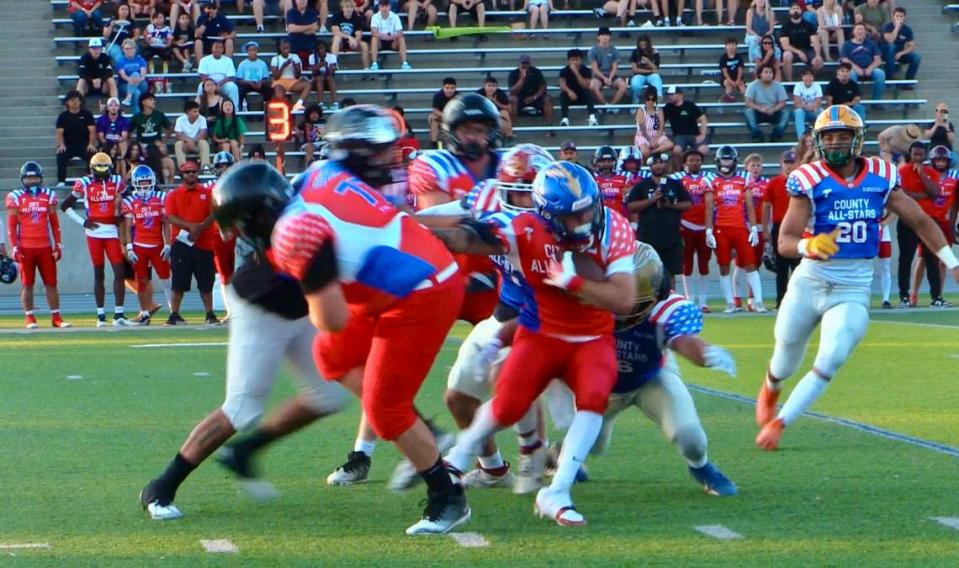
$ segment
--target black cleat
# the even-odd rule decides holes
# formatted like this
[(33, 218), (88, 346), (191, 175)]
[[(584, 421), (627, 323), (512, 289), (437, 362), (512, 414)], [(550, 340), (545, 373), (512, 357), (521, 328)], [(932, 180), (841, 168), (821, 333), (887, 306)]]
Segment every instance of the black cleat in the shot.
[(335, 469), (326, 479), (328, 485), (335, 486), (343, 486), (364, 483), (368, 480), (368, 474), (371, 467), (371, 458), (363, 452), (357, 451), (353, 451), (348, 454), (347, 462)]

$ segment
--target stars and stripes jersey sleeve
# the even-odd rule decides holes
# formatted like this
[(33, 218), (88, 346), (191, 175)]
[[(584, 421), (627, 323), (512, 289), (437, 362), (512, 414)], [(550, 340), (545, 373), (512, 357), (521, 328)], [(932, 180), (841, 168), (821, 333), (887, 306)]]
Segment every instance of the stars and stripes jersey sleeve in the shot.
[(305, 278), (315, 258), (325, 244), (335, 242), (333, 230), (328, 221), (318, 214), (307, 211), (281, 217), (272, 233), (271, 259), (277, 271), (301, 281)]
[(606, 212), (607, 216), (606, 232), (604, 240), (603, 252), (605, 271), (607, 277), (617, 273), (625, 273), (632, 274), (634, 270), (633, 256), (636, 250), (636, 242), (633, 230), (626, 218), (617, 212), (607, 208)]
[(435, 191), (443, 191), (439, 184), (440, 179), (436, 169), (422, 156), (418, 156), (410, 165), (408, 169), (409, 177), (408, 181), (409, 185), (409, 191), (413, 198)]
[(650, 318), (661, 330), (663, 343), (667, 346), (675, 339), (681, 336), (697, 335), (703, 330), (703, 319), (701, 310), (694, 304), (678, 294), (673, 293), (653, 307)]
[(5, 197), (5, 209), (17, 209), (19, 205), (18, 197), (19, 195), (19, 191), (12, 191)]
[(134, 218), (133, 201), (133, 196), (129, 196), (122, 199), (120, 207), (120, 211), (121, 215), (127, 218)]
[(484, 180), (469, 191), (463, 199), (464, 208), (472, 212), (475, 218), (483, 218), (489, 215), (497, 213), (502, 210), (499, 192), (496, 180)]
[(504, 248), (504, 255), (509, 255), (517, 250), (517, 236), (518, 232), (516, 219), (519, 215), (517, 213), (501, 211), (483, 216), (482, 221), (493, 229), (493, 232)]

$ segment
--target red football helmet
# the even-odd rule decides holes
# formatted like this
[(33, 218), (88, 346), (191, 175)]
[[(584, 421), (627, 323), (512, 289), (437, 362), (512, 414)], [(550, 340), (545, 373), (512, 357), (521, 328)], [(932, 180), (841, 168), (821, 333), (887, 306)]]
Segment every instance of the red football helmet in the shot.
[(521, 144), (509, 150), (502, 156), (497, 171), (497, 186), (504, 209), (521, 210), (532, 209), (531, 199), (529, 206), (514, 205), (510, 200), (510, 192), (532, 193), (532, 183), (538, 172), (556, 160), (543, 148), (533, 144)]

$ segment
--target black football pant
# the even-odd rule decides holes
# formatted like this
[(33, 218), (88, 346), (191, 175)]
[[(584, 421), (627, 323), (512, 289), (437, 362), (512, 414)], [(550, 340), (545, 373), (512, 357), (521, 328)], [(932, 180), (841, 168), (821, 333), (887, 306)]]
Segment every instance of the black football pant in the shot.
[(779, 251), (778, 239), (781, 227), (781, 223), (774, 223), (771, 234), (772, 243), (775, 254), (776, 284), (776, 307), (779, 307), (786, 292), (788, 287), (788, 282), (792, 272), (798, 267), (801, 259), (788, 257), (781, 255)]
[(926, 273), (930, 289), (930, 294), (933, 300), (940, 298), (942, 294), (940, 266), (938, 257), (923, 244), (915, 231), (906, 223), (900, 219), (897, 224), (897, 241), (899, 249), (898, 272), (898, 282), (900, 299), (908, 300), (910, 293), (910, 284), (912, 269), (912, 263), (916, 252), (917, 246), (921, 246), (921, 253), (926, 265)]

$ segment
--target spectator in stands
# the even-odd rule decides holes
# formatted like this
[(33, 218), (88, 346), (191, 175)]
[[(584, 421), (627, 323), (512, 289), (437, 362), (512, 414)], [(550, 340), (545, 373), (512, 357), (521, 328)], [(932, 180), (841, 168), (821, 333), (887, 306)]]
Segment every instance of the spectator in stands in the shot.
[(288, 93), (292, 93), (298, 97), (293, 107), (293, 112), (299, 112), (305, 109), (305, 103), (311, 88), (310, 82), (302, 78), (303, 65), (299, 56), (291, 51), (291, 46), (289, 40), (283, 39), (280, 43), (280, 52), (272, 58), (270, 66), (273, 82), (273, 99), (285, 100)]
[(428, 27), (436, 25), (438, 11), (432, 0), (409, 0), (406, 4), (408, 15), (408, 23), (407, 28), (412, 32), (419, 12), (421, 10), (426, 14), (426, 21), (425, 26)]
[(103, 24), (102, 14), (100, 8), (102, 4), (102, 0), (69, 0), (68, 8), (73, 24), (74, 37), (79, 37), (95, 35), (100, 35)]
[(72, 90), (66, 94), (64, 101), (65, 110), (57, 117), (55, 128), (56, 154), (57, 164), (57, 178), (59, 184), (65, 184), (67, 165), (72, 158), (79, 158), (86, 163), (91, 155), (97, 150), (96, 124), (93, 115), (83, 107), (84, 98), (80, 91)]
[(148, 92), (140, 96), (140, 112), (132, 117), (132, 131), (138, 143), (146, 150), (147, 162), (154, 171), (158, 173), (161, 183), (172, 181), (172, 177), (167, 177), (164, 173), (174, 171), (173, 161), (168, 155), (167, 144), (172, 134), (173, 123), (168, 119), (164, 113), (156, 109), (156, 102), (155, 97), (152, 93)]
[(196, 22), (200, 15), (199, 0), (171, 0), (170, 5), (170, 17), (171, 25), (174, 25), (178, 22), (180, 14), (186, 14), (191, 22)]
[(620, 27), (627, 27), (627, 19), (629, 19), (628, 26), (633, 27), (637, 25), (635, 19), (637, 3), (640, 3), (645, 6), (649, 3), (649, 0), (642, 0), (638, 2), (637, 0), (608, 0), (599, 8), (594, 8), (593, 11), (597, 18), (602, 18), (606, 16), (614, 16), (619, 19)]
[(96, 132), (99, 151), (107, 153), (117, 164), (127, 152), (131, 127), (131, 123), (129, 119), (123, 116), (118, 98), (110, 98), (106, 105), (106, 112), (96, 119)]
[[(725, 25), (728, 26), (736, 26), (735, 18), (738, 11), (738, 0), (725, 0), (727, 17)], [(724, 0), (715, 0), (717, 15), (717, 23), (720, 24), (723, 20), (722, 12)]]
[[(265, 32), (264, 21), (265, 8), (269, 5), (271, 14), (285, 16), (293, 7), (292, 0), (252, 0), (252, 9), (257, 33), (261, 33)], [(321, 33), (327, 31), (323, 27), (325, 24), (327, 15), (327, 9), (325, 0), (320, 0), (317, 4), (319, 9), (319, 13), (321, 28)]]
[[(840, 50), (841, 61), (851, 65), (850, 76), (852, 80), (871, 79), (873, 83), (872, 88), (872, 100), (878, 100), (882, 99), (886, 79), (886, 75), (882, 67), (882, 61), (879, 49), (875, 43), (866, 36), (866, 27), (861, 23), (855, 25), (853, 29), (853, 37), (845, 42)], [(882, 110), (881, 105), (875, 105), (876, 110)]]
[(782, 24), (780, 32), (780, 46), (782, 50), (782, 60), (784, 65), (786, 81), (792, 81), (792, 69), (794, 61), (802, 62), (815, 73), (822, 67), (823, 61), (820, 55), (819, 38), (817, 34), (816, 25), (810, 23), (803, 18), (803, 11), (798, 2), (794, 2), (790, 7), (788, 19)]
[(807, 68), (802, 72), (801, 81), (794, 86), (793, 93), (794, 120), (796, 129), (797, 139), (802, 137), (805, 130), (805, 125), (816, 120), (820, 111), (823, 93), (819, 84), (815, 82), (814, 74), (811, 69)]
[(334, 111), (339, 110), (339, 105), (337, 101), (337, 88), (335, 75), (338, 65), (336, 56), (328, 52), (328, 47), (325, 41), (321, 40), (317, 42), (317, 52), (310, 56), (309, 62), (312, 74), (318, 102), (323, 106), (324, 92), (329, 89), (331, 99), (330, 108)]
[(115, 63), (118, 81), (118, 89), (119, 95), (124, 97), (120, 104), (127, 106), (132, 106), (134, 114), (139, 111), (138, 104), (139, 96), (148, 91), (148, 84), (146, 79), (147, 69), (147, 61), (136, 53), (136, 43), (131, 39), (126, 39), (122, 47), (123, 54)]
[(719, 61), (719, 67), (723, 81), (724, 94), (721, 98), (721, 102), (729, 103), (735, 101), (738, 96), (744, 95), (746, 88), (744, 81), (745, 71), (745, 62), (740, 54), (737, 53), (737, 41), (733, 38), (727, 38), (724, 45), (725, 50)]
[(246, 110), (248, 106), (247, 96), (252, 93), (258, 93), (262, 98), (264, 102), (270, 99), (272, 95), (272, 89), (271, 72), (265, 61), (258, 59), (259, 44), (255, 41), (249, 41), (243, 46), (248, 57), (239, 63), (236, 73), (236, 80), (238, 87), (238, 94), (242, 109)]
[[(315, 51), (316, 44), (319, 27), (319, 16), (316, 10), (309, 6), (308, 0), (294, 0), (294, 7), (286, 13), (285, 19), (286, 23), (287, 40), (289, 41), (291, 51), (297, 55), (301, 62), (306, 62)], [(320, 4), (326, 1), (321, 0)]]
[[(591, 74), (590, 87), (598, 103), (603, 105), (610, 104), (616, 105), (621, 101), (625, 94), (628, 86), (626, 80), (618, 75), (619, 55), (617, 48), (610, 44), (611, 39), (609, 27), (601, 27), (597, 34), (597, 45), (591, 47), (588, 53)], [(608, 103), (603, 94), (604, 88), (611, 88), (616, 89), (612, 98)], [(611, 110), (614, 114), (619, 111), (615, 109)]]
[(214, 45), (218, 43), (222, 45), (228, 58), (232, 58), (234, 51), (234, 40), (236, 33), (233, 24), (223, 15), (218, 13), (218, 4), (213, 0), (199, 0), (203, 13), (197, 21), (195, 32), (195, 56), (198, 64), (202, 61), (205, 53), (211, 53)]
[(590, 81), (592, 75), (589, 69), (582, 64), (582, 52), (578, 49), (574, 48), (567, 51), (567, 65), (562, 68), (559, 73), (559, 79), (561, 110), (562, 119), (559, 126), (569, 126), (568, 114), (570, 105), (574, 103), (586, 105), (588, 113), (588, 126), (599, 125), (595, 113), (593, 92), (590, 88)]
[[(942, 279), (940, 275), (940, 263), (935, 251), (929, 250), (909, 224), (900, 219), (897, 224), (897, 239), (899, 252), (898, 281), (901, 308), (914, 306), (909, 297), (913, 260), (918, 247), (926, 266), (926, 271), (933, 307), (943, 306), (942, 291)], [(909, 146), (906, 163), (899, 167), (900, 187), (905, 194), (918, 202), (923, 209), (928, 212), (934, 201), (939, 195), (940, 174), (933, 166), (924, 164), (927, 157), (926, 145), (917, 140)]]
[[(532, 109), (543, 114), (547, 127), (552, 125), (554, 107), (552, 98), (547, 92), (547, 87), (545, 79), (541, 71), (531, 64), (531, 57), (527, 54), (522, 54), (519, 59), (519, 66), (510, 72), (508, 79), (509, 91), (511, 103), (511, 114), (514, 124), (518, 119), (519, 114), (526, 109)], [(554, 134), (551, 130), (546, 135), (551, 138)]]
[[(949, 120), (949, 106), (944, 102), (938, 102), (935, 107), (935, 117), (933, 121), (923, 133), (923, 137), (929, 139), (931, 147), (944, 146), (951, 150), (954, 150), (955, 138), (955, 129), (953, 125)], [(955, 156), (952, 162), (956, 162)]]
[(880, 157), (885, 160), (898, 164), (908, 162), (910, 149), (919, 139), (922, 134), (922, 130), (915, 124), (890, 126), (879, 133), (877, 139), (879, 145)]
[(82, 96), (94, 95), (106, 98), (118, 97), (117, 85), (114, 76), (114, 69), (113, 62), (109, 56), (103, 53), (103, 40), (99, 38), (91, 38), (88, 43), (88, 52), (81, 56), (77, 68), (79, 77), (76, 89)]
[(147, 165), (147, 159), (145, 153), (140, 145), (136, 142), (129, 144), (127, 151), (118, 162), (118, 174), (122, 176), (123, 180), (128, 183), (132, 170), (138, 165)]
[(858, 82), (850, 78), (852, 67), (849, 63), (841, 62), (837, 68), (836, 73), (836, 77), (829, 82), (824, 92), (826, 99), (826, 106), (838, 105), (840, 104), (849, 106), (858, 113), (863, 120), (865, 120), (865, 108), (861, 101), (861, 91)]
[(884, 26), (890, 21), (890, 15), (887, 7), (881, 4), (879, 0), (866, 0), (864, 4), (859, 4), (854, 11), (854, 23), (864, 25), (869, 38), (875, 42), (880, 41), (881, 31)]
[[(556, 9), (552, 0), (525, 0), (521, 11), (527, 11), (530, 16), (529, 25), (529, 29), (532, 30), (536, 28), (537, 20), (541, 22), (541, 28), (544, 30), (548, 29), (549, 20), (549, 13)], [(544, 33), (541, 37), (544, 39), (549, 39)], [(531, 40), (534, 36), (530, 35)]]
[(768, 0), (754, 0), (752, 5), (746, 13), (746, 32), (745, 41), (748, 51), (748, 57), (751, 62), (761, 58), (762, 51), (761, 44), (762, 39), (769, 37), (773, 38), (773, 31), (776, 25), (776, 18)]
[(266, 160), (266, 155), (265, 150), (262, 144), (254, 144), (247, 154), (247, 159), (252, 160)]
[(102, 36), (106, 46), (106, 53), (114, 60), (118, 59), (122, 54), (121, 45), (127, 38), (138, 39), (140, 31), (136, 26), (133, 19), (129, 5), (125, 4), (120, 4), (116, 9), (118, 14), (104, 27)]
[(760, 58), (753, 61), (754, 67), (754, 79), (758, 79), (760, 70), (764, 67), (771, 67), (774, 72), (774, 77), (776, 81), (782, 81), (781, 67), (780, 63), (781, 49), (775, 45), (775, 39), (772, 37), (762, 38), (760, 45)]
[(637, 40), (636, 46), (630, 57), (630, 61), (633, 75), (630, 81), (630, 86), (633, 104), (639, 104), (648, 85), (654, 87), (659, 97), (663, 97), (663, 80), (659, 73), (660, 55), (653, 46), (652, 41), (649, 35), (641, 35)]
[(636, 131), (634, 138), (634, 145), (639, 148), (643, 157), (670, 151), (675, 144), (665, 135), (665, 122), (664, 111), (658, 104), (657, 90), (650, 86), (643, 95), (643, 105), (637, 108), (635, 115)]
[(201, 82), (198, 86), (198, 94), (202, 92), (203, 84), (207, 79), (214, 81), (219, 92), (234, 102), (234, 106), (238, 106), (239, 100), (239, 91), (235, 82), (236, 70), (232, 58), (224, 55), (224, 42), (213, 41), (211, 45), (211, 54), (201, 58), (198, 68), (198, 72)]
[(705, 113), (696, 103), (685, 99), (683, 89), (675, 85), (668, 88), (667, 95), (667, 103), (662, 110), (663, 116), (670, 126), (672, 134), (671, 139), (673, 144), (672, 151), (676, 160), (680, 161), (688, 150), (695, 150), (704, 155), (708, 152), (708, 121)]
[(560, 147), (559, 158), (561, 160), (575, 163), (585, 168), (592, 173), (592, 170), (589, 164), (582, 164), (578, 162), (578, 150), (574, 141), (569, 140), (562, 143)]
[(245, 120), (236, 115), (235, 106), (231, 100), (224, 100), (221, 106), (220, 113), (212, 129), (212, 137), (217, 146), (219, 151), (229, 151), (237, 161), (241, 160), (246, 130)]
[(315, 156), (320, 150), (324, 143), (325, 123), (323, 109), (318, 105), (311, 105), (304, 110), (303, 119), (297, 127), (297, 137), (300, 144), (301, 151), (305, 152), (305, 164), (309, 165), (315, 160)]
[(458, 93), (457, 88), (457, 83), (455, 77), (445, 77), (442, 82), (442, 86), (440, 90), (433, 94), (431, 110), (428, 120), (430, 132), (430, 141), (432, 147), (437, 147), (439, 138), (439, 134), (442, 123), (442, 118), (445, 107)]
[(199, 105), (196, 101), (187, 101), (184, 106), (184, 114), (178, 117), (175, 123), (174, 130), (176, 141), (174, 145), (177, 165), (182, 168), (187, 160), (187, 154), (199, 154), (201, 167), (205, 174), (212, 174), (212, 169), (210, 159), (210, 148), (208, 140), (208, 126), (205, 118), (201, 115)]
[(766, 246), (772, 249), (776, 271), (776, 309), (778, 309), (786, 292), (791, 272), (798, 267), (800, 259), (780, 254), (778, 242), (781, 225), (787, 209), (790, 198), (786, 188), (786, 182), (790, 173), (797, 167), (797, 153), (793, 150), (788, 150), (782, 153), (780, 160), (780, 174), (772, 178), (769, 182), (763, 199), (762, 222)]
[(144, 59), (149, 63), (149, 72), (154, 74), (155, 68), (153, 58), (159, 58), (163, 64), (162, 68), (164, 74), (169, 72), (169, 63), (172, 58), (173, 31), (165, 22), (165, 17), (162, 12), (158, 11), (152, 16), (151, 23), (146, 28), (144, 35), (144, 40), (145, 44), (143, 52)]
[(492, 76), (486, 76), (483, 86), (475, 91), (490, 100), (498, 110), (500, 115), (500, 127), (504, 138), (504, 142), (508, 145), (512, 143), (513, 139), (513, 127), (510, 112), (510, 98), (504, 90), (499, 88), (498, 82), (496, 78)]
[(451, 29), (456, 27), (458, 11), (461, 9), (465, 12), (473, 12), (475, 16), (478, 27), (485, 27), (485, 11), (484, 0), (449, 0), (448, 11), (448, 18)]
[(331, 53), (338, 56), (341, 52), (354, 51), (360, 51), (363, 68), (367, 68), (369, 64), (368, 46), (362, 39), (362, 34), (365, 23), (362, 17), (355, 10), (356, 5), (354, 0), (340, 0), (341, 11), (334, 15), (330, 20), (330, 24), (333, 36)]
[(175, 58), (181, 63), (183, 72), (188, 73), (192, 71), (193, 65), (191, 58), (194, 51), (195, 26), (187, 14), (181, 13), (176, 21), (176, 24), (173, 31), (173, 47), (172, 51)]
[(845, 41), (845, 35), (843, 27), (844, 17), (842, 7), (837, 0), (824, 0), (823, 5), (817, 10), (818, 22), (818, 30), (821, 52), (824, 61), (828, 62), (833, 61), (830, 49), (830, 38), (835, 40), (833, 44), (836, 48), (837, 54), (842, 45)]
[(199, 105), (201, 115), (205, 118), (208, 124), (208, 128), (211, 128), (219, 114), (220, 107), (224, 99), (219, 93), (215, 82), (211, 79), (207, 79), (202, 84), (202, 92), (196, 99)]
[(764, 123), (773, 125), (770, 141), (777, 142), (781, 140), (789, 121), (789, 114), (785, 109), (787, 95), (781, 82), (775, 80), (773, 68), (766, 66), (760, 70), (759, 79), (753, 81), (747, 88), (745, 99), (746, 108), (744, 112), (747, 124), (754, 142), (766, 142), (758, 125)]
[[(898, 7), (894, 11), (892, 22), (886, 23), (882, 29), (882, 38), (880, 44), (884, 55), (886, 78), (892, 78), (896, 73), (898, 63), (908, 65), (905, 78), (912, 81), (916, 77), (921, 60), (920, 54), (915, 51), (916, 43), (912, 29), (906, 23), (906, 8)], [(913, 85), (903, 85), (903, 90), (914, 90)]]
[(372, 17), (370, 21), (371, 39), (371, 63), (369, 69), (374, 71), (379, 69), (377, 58), (379, 50), (383, 48), (399, 52), (402, 61), (401, 68), (407, 70), (412, 68), (407, 60), (406, 44), (401, 21), (398, 15), (391, 10), (390, 0), (379, 0), (378, 10)]

